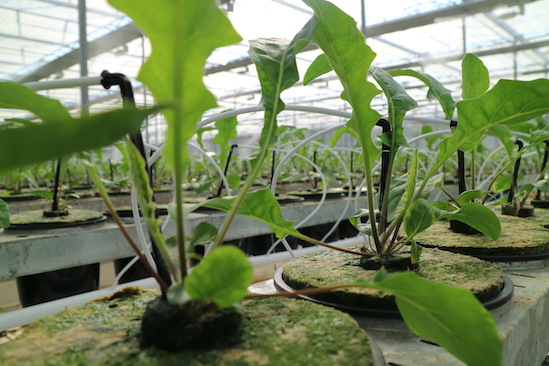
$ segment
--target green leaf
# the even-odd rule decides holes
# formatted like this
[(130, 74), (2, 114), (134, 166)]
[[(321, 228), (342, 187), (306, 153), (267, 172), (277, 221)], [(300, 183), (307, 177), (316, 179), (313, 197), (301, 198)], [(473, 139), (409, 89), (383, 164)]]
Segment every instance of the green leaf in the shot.
[(328, 61), (328, 60), (324, 54), (321, 54), (312, 62), (307, 70), (303, 80), (303, 85), (308, 85), (312, 81), (318, 77), (331, 71), (332, 71), (332, 67)]
[[(435, 142), (443, 138), (441, 135), (436, 136), (426, 137), (424, 140), (426, 141), (427, 147), (431, 152), (433, 150), (433, 146)], [(433, 128), (431, 126), (425, 125), (423, 125), (421, 131), (421, 135), (427, 134), (428, 133), (433, 132)]]
[(241, 181), (240, 177), (241, 178), (239, 173), (231, 173), (226, 176), (228, 182), (231, 189), (235, 189), (239, 188)]
[(379, 90), (371, 83), (367, 81), (368, 70), (376, 55), (365, 42), (364, 37), (357, 28), (355, 20), (330, 3), (318, 0), (303, 0), (306, 4), (314, 10), (316, 25), (314, 29), (314, 42), (320, 47), (329, 63), (337, 75), (344, 89), (341, 97), (351, 105), (353, 113), (351, 118), (348, 122), (347, 126), (356, 132), (363, 150), (366, 164), (366, 175), (371, 174), (371, 169), (379, 152), (371, 138), (371, 132), (381, 115), (370, 107), (372, 99), (379, 94)]
[(433, 211), (427, 200), (420, 198), (412, 202), (409, 208), (404, 217), (404, 228), (409, 240), (417, 234), (425, 230), (432, 225), (435, 219)]
[(36, 93), (35, 91), (21, 84), (10, 82), (0, 82), (0, 108), (4, 108), (24, 110), (32, 113), (44, 122), (47, 123), (70, 120), (71, 116), (65, 107), (59, 101), (45, 97)]
[(508, 174), (503, 174), (498, 177), (494, 182), (492, 188), (493, 192), (497, 193), (500, 192), (504, 191), (510, 188), (512, 179), (511, 174), (507, 173)]
[(466, 54), (462, 61), (462, 99), (473, 99), (479, 97), (488, 90), (490, 81), (489, 78), (489, 73), (483, 62), (476, 56), (472, 54)]
[(534, 188), (543, 193), (549, 193), (549, 179), (543, 179), (538, 181), (533, 184)]
[(499, 238), (501, 231), (501, 225), (499, 220), (494, 212), (488, 208), (478, 203), (464, 203), (458, 211), (441, 215), (438, 219), (441, 219), (445, 218), (451, 220), (456, 220), (465, 223), (483, 234), (488, 236), (495, 241)]
[(167, 238), (166, 239), (166, 245), (170, 247), (177, 247), (177, 237), (175, 236), (171, 236)]
[(183, 0), (164, 1), (160, 7), (157, 2), (146, 0), (108, 0), (111, 5), (127, 14), (149, 38), (152, 48), (151, 55), (139, 72), (138, 79), (148, 87), (159, 104), (175, 104), (175, 108), (164, 111), (168, 126), (166, 148), (166, 158), (173, 168), (176, 161), (188, 162), (188, 152), (185, 145), (195, 132), (196, 125), (205, 111), (217, 106), (214, 96), (206, 88), (203, 81), (205, 63), (210, 54), (217, 48), (239, 42), (241, 38), (234, 30), (226, 16), (218, 7), (215, 0), (189, 1)]
[(29, 193), (32, 195), (42, 197), (50, 201), (53, 200), (53, 194), (51, 191), (47, 190), (34, 190)]
[(414, 155), (412, 159), (408, 173), (408, 177), (406, 181), (405, 190), (404, 194), (402, 197), (403, 210), (407, 210), (411, 203), (416, 189), (417, 176), (418, 172), (418, 150), (414, 150)]
[(488, 193), (480, 190), (468, 190), (460, 194), (456, 199), (456, 201), (458, 205), (462, 206), (467, 203), (471, 202), (475, 199), (485, 198), (486, 194)]
[(138, 132), (141, 124), (147, 115), (154, 113), (159, 109), (144, 110), (132, 109), (114, 111), (78, 119), (67, 118), (19, 128), (13, 128), (0, 130), (0, 172), (2, 172), (32, 164), (53, 160), (65, 155), (111, 145), (118, 140), (129, 133)]
[(0, 199), (0, 228), (8, 228), (10, 225), (10, 213), (8, 205), (4, 200)]
[(215, 249), (200, 262), (187, 276), (184, 281), (185, 290), (192, 299), (199, 300), (211, 301), (222, 307), (229, 307), (240, 301), (246, 296), (248, 287), (251, 283), (253, 278), (253, 267), (243, 252), (234, 246), (223, 246)]
[(230, 141), (237, 137), (237, 132), (236, 127), (238, 122), (236, 116), (226, 118), (215, 122), (215, 126), (218, 131), (212, 142), (220, 146), (221, 150), (220, 155), (220, 159), (219, 161), (225, 164), (229, 152), (231, 148)]
[(299, 79), (299, 75), (295, 58), (297, 43), (302, 40), (309, 40), (311, 37), (311, 30), (306, 25), (296, 36), (291, 42), (281, 39), (266, 38), (250, 41), (250, 48), (248, 52), (257, 69), (262, 91), (262, 96), (261, 105), (265, 108), (264, 119), (264, 123), (259, 142), (260, 148), (265, 149), (276, 141), (277, 137), (277, 122), (276, 117), (286, 106), (280, 98), (282, 92), (295, 84)]
[(366, 209), (362, 208), (354, 215), (349, 218), (349, 222), (358, 230), (360, 231), (360, 228), (362, 224), (360, 222), (360, 218), (365, 217), (369, 217), (369, 211)]
[(207, 222), (200, 222), (196, 227), (193, 232), (193, 234), (189, 242), (189, 246), (193, 246), (208, 243), (214, 240), (218, 232), (217, 228), (213, 225)]
[(409, 96), (404, 88), (398, 83), (383, 69), (376, 67), (370, 67), (370, 73), (382, 89), (387, 99), (388, 105), (388, 120), (391, 125), (391, 130), (388, 141), (384, 141), (387, 145), (391, 147), (391, 151), (396, 152), (396, 149), (400, 146), (407, 146), (407, 143), (404, 137), (402, 124), (406, 113), (409, 111), (418, 107), (416, 101)]
[(464, 151), (472, 150), (481, 141), (483, 133), (488, 129), (501, 124), (511, 124), (524, 122), (541, 115), (549, 113), (549, 80), (544, 79), (529, 81), (500, 80), (493, 88), (478, 98), (459, 102), (457, 104), (459, 123), (453, 135), (447, 139), (449, 144)]
[(446, 88), (437, 80), (433, 77), (427, 74), (413, 70), (393, 70), (388, 72), (392, 77), (401, 76), (408, 76), (416, 78), (425, 84), (429, 88), (428, 90), (427, 97), (431, 99), (437, 99), (445, 114), (445, 119), (449, 120), (452, 119), (455, 109), (456, 104), (451, 94), (451, 91)]
[(178, 271), (175, 265), (171, 259), (166, 246), (165, 239), (160, 229), (160, 221), (156, 216), (156, 205), (153, 199), (153, 192), (150, 186), (149, 179), (146, 168), (146, 162), (134, 144), (127, 140), (126, 145), (126, 150), (132, 178), (132, 182), (137, 191), (137, 196), (140, 209), (146, 221), (148, 230), (151, 237), (157, 247), (169, 270), (174, 277), (178, 280)]
[[(269, 189), (263, 189), (247, 194), (242, 204), (238, 209), (237, 214), (247, 216), (269, 225), (271, 229), (278, 238), (282, 238), (286, 235), (300, 234), (294, 227), (292, 222), (287, 221), (283, 218), (279, 203)], [(228, 212), (235, 201), (235, 198), (214, 198), (206, 202), (201, 206)]]
[(493, 317), (476, 298), (470, 291), (424, 280), (411, 272), (403, 272), (375, 284), (365, 283), (366, 287), (372, 287), (395, 295), (397, 305), (402, 316), (406, 323), (413, 332), (422, 337), (439, 345), (468, 365), (496, 366), (502, 363), (502, 343)]

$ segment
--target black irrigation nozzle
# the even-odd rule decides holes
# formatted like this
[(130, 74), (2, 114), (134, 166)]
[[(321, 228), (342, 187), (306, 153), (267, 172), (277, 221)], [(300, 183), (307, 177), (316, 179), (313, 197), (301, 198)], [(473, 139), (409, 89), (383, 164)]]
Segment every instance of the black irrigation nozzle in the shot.
[[(544, 140), (545, 146), (541, 168), (541, 172), (543, 172), (547, 166), (547, 165), (549, 158), (549, 140)], [(537, 190), (536, 196), (535, 200), (540, 200), (541, 198), (541, 191), (539, 190)]]
[(274, 150), (272, 151), (271, 166), (271, 171), (270, 180), (270, 184), (272, 184), (275, 170), (276, 158), (276, 151)]
[[(380, 201), (380, 208), (383, 203), (383, 199), (386, 185), (389, 174), (389, 164), (390, 146), (386, 145), (387, 144), (382, 144), (382, 154), (380, 186), (380, 195), (379, 193)], [(391, 131), (391, 126), (389, 122), (385, 119), (382, 118), (377, 121), (376, 125), (382, 128), (383, 134), (387, 133)]]
[[(233, 144), (230, 149), (227, 159), (224, 169), (224, 171), (223, 173), (225, 177), (227, 174), (231, 159), (233, 152), (234, 149), (238, 147), (238, 145), (237, 144)], [(218, 187), (215, 198), (216, 197), (220, 197), (221, 195), (222, 190), (223, 186), (223, 180), (221, 180)]]
[[(101, 74), (101, 84), (106, 90), (117, 84), (120, 88), (120, 92), (122, 97), (124, 107), (130, 107), (134, 108), (136, 106), (131, 82), (124, 74), (118, 73), (111, 73), (105, 69)], [(157, 246), (154, 242), (153, 238), (149, 235), (151, 239), (152, 245), (153, 258), (157, 265), (159, 275), (168, 287), (172, 283), (170, 274), (164, 261), (163, 261)], [(137, 148), (143, 159), (147, 162), (147, 156), (145, 149), (141, 132), (137, 132), (129, 136), (131, 141)], [(152, 176), (148, 164), (145, 164), (145, 168), (149, 179), (149, 184), (152, 190)]]
[[(514, 197), (516, 188), (517, 188), (517, 179), (520, 167), (521, 160), (520, 156), (515, 163), (512, 178), (511, 186), (509, 191), (508, 202), (509, 203), (513, 202)], [(517, 151), (519, 151), (523, 148), (524, 144), (523, 143), (520, 139), (515, 139), (515, 144), (519, 146), (518, 147)]]
[[(458, 185), (459, 195), (467, 190), (465, 176), (465, 160), (464, 153), (461, 149), (457, 151), (458, 161)], [(457, 127), (458, 121), (456, 120), (451, 120), (450, 123), (450, 128), (454, 128)]]
[[(318, 180), (316, 174), (313, 179), (313, 189), (316, 190), (318, 186)], [(315, 149), (313, 153), (313, 164), (316, 165), (317, 161), (317, 150)]]

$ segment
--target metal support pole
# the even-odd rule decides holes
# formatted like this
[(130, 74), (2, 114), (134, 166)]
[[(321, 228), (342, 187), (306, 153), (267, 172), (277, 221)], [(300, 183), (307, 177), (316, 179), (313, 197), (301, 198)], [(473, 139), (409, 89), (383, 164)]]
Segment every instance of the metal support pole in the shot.
[[(80, 54), (80, 77), (88, 77), (88, 68), (87, 61), (89, 56), (88, 51), (87, 34), (87, 30), (86, 23), (87, 25), (86, 12), (86, 0), (78, 0), (78, 14), (79, 32)], [(81, 116), (87, 116), (89, 113), (89, 97), (88, 90), (87, 86), (81, 86)]]

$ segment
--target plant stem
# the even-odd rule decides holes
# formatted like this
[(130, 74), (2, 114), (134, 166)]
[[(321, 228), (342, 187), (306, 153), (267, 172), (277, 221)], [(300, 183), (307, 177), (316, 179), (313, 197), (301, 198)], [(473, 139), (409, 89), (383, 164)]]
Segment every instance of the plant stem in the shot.
[(475, 190), (475, 176), (476, 171), (475, 166), (476, 148), (472, 150), (471, 155), (471, 189), (474, 190)]

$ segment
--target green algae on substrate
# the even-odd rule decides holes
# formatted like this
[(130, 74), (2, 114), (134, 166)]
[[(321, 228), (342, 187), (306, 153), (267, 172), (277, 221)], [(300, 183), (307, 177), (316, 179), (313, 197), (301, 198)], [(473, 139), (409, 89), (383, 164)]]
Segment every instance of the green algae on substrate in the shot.
[[(472, 257), (435, 249), (424, 249), (418, 268), (415, 272), (422, 278), (441, 283), (470, 290), (481, 301), (491, 298), (502, 290), (504, 282), (502, 269), (493, 264)], [(367, 270), (359, 266), (360, 256), (334, 251), (326, 250), (304, 255), (294, 259), (283, 267), (282, 272), (283, 279), (291, 288), (298, 289), (338, 285), (362, 280), (371, 281), (376, 274), (377, 270)], [(383, 293), (377, 290), (364, 287), (350, 287), (315, 295), (320, 300), (326, 301), (348, 306), (383, 308), (396, 308), (394, 296)]]
[(69, 209), (69, 215), (65, 216), (51, 217), (43, 217), (43, 210), (35, 210), (20, 212), (10, 216), (10, 221), (11, 225), (20, 225), (45, 224), (51, 224), (72, 223), (83, 222), (101, 219), (104, 215), (102, 213), (94, 210), (76, 209)]
[(154, 348), (139, 349), (140, 318), (147, 304), (158, 296), (157, 291), (147, 291), (137, 296), (105, 298), (80, 307), (66, 310), (54, 316), (43, 319), (30, 326), (20, 338), (0, 346), (0, 365), (53, 365), (57, 366), (74, 365), (104, 365), (111, 366), (134, 365), (141, 366), (164, 365), (186, 365), (190, 366), (207, 365), (240, 366), (263, 365), (271, 366), (286, 365), (316, 365), (321, 366), (372, 365), (372, 357), (367, 336), (351, 317), (334, 309), (299, 300), (280, 298), (244, 301), (238, 309), (243, 315), (244, 320), (240, 344), (226, 348), (207, 351), (190, 351), (171, 353)]
[(545, 228), (542, 224), (535, 219), (531, 218), (520, 218), (502, 215), (498, 215), (501, 225), (501, 233), (498, 240), (493, 240), (487, 236), (481, 234), (469, 235), (455, 233), (450, 230), (448, 222), (444, 221), (437, 221), (425, 231), (415, 236), (416, 241), (423, 245), (436, 247), (465, 254), (474, 255), (515, 255), (538, 254), (549, 251), (549, 229)]

